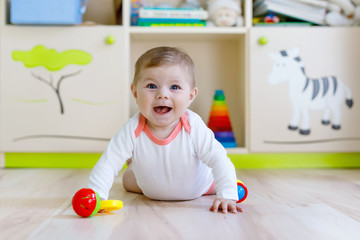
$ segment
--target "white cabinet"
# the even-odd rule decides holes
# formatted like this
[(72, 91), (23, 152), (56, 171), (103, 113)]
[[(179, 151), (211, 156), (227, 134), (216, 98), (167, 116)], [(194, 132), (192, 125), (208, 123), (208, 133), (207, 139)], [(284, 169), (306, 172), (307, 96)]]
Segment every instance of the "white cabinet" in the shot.
[[(49, 151), (72, 152), (96, 152), (103, 151), (109, 139), (128, 118), (129, 90), (125, 65), (124, 42), (124, 32), (122, 27), (103, 26), (79, 27), (33, 27), (7, 26), (2, 28), (0, 49), (1, 55), (1, 136), (0, 149), (5, 152), (45, 152)], [(105, 41), (112, 36), (113, 43)]]
[[(360, 28), (344, 28), (313, 27), (309, 28), (251, 28), (250, 33), (250, 127), (250, 152), (329, 152), (360, 151), (360, 109), (358, 105), (360, 101), (360, 84), (359, 80), (360, 72), (359, 64), (360, 56), (359, 46)], [(257, 42), (262, 37), (269, 39), (267, 44), (262, 45)]]
[[(252, 27), (252, 1), (246, 0), (243, 4), (244, 26), (223, 28), (219, 27), (190, 28), (178, 27), (130, 27), (130, 1), (122, 1), (122, 25), (68, 26), (50, 26), (46, 27), (16, 26), (4, 23), (4, 9), (0, 14), (0, 45), (0, 152), (103, 152), (108, 140), (137, 109), (129, 90), (134, 63), (141, 54), (152, 47), (164, 45), (183, 48), (193, 58), (196, 68), (196, 81), (200, 92), (191, 107), (207, 122), (213, 101), (214, 92), (218, 89), (224, 90), (232, 125), (238, 147), (227, 151), (233, 154), (268, 152), (339, 152), (360, 150), (359, 103), (360, 52), (358, 46), (360, 35), (359, 28), (304, 27)], [(339, 108), (341, 112), (340, 129), (333, 130), (333, 113), (329, 111), (330, 125), (325, 125), (321, 122), (327, 116), (320, 104), (304, 103), (301, 111), (295, 111), (294, 103), (306, 100), (290, 100), (293, 95), (289, 89), (289, 81), (273, 85), (269, 84), (268, 79), (274, 64), (268, 53), (276, 53), (279, 57), (283, 49), (288, 51), (298, 48), (301, 60), (297, 69), (304, 67), (309, 82), (300, 84), (300, 90), (307, 88), (307, 93), (319, 99), (335, 91), (332, 75), (336, 78), (337, 92), (342, 91), (342, 83), (346, 84), (352, 93), (353, 107), (347, 108), (345, 96)], [(91, 56), (91, 61), (83, 64), (69, 64), (62, 68), (50, 70), (43, 66), (33, 67), (25, 66), (23, 62), (13, 58), (13, 51), (28, 52), (39, 46), (57, 53), (80, 51)], [(55, 84), (62, 79), (59, 90), (63, 109), (61, 114), (59, 96), (49, 83)], [(263, 35), (270, 41), (263, 46), (257, 42)], [(112, 35), (116, 43), (108, 44), (105, 39)], [(294, 130), (287, 129), (290, 123), (298, 129)], [(174, 0), (175, 5), (181, 1)]]

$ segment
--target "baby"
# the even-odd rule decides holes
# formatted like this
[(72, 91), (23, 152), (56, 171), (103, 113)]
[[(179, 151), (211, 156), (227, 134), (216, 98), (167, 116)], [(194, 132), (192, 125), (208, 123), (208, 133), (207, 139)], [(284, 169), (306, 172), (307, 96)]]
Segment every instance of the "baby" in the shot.
[(218, 211), (235, 213), (243, 210), (235, 203), (238, 199), (237, 188), (237, 181), (235, 169), (224, 148), (214, 137), (213, 133), (196, 113), (187, 109), (197, 96), (198, 90), (195, 86), (193, 61), (187, 54), (177, 48), (165, 47), (157, 47), (146, 52), (136, 61), (134, 78), (130, 88), (140, 111), (130, 118), (111, 140), (107, 148), (93, 169), (90, 176), (88, 186), (97, 192), (102, 199), (107, 199), (115, 177), (128, 160), (128, 167), (123, 175), (123, 186), (128, 191), (143, 194), (149, 198), (159, 200), (188, 200), (198, 198), (204, 195), (216, 193), (217, 196), (209, 210), (216, 212)]

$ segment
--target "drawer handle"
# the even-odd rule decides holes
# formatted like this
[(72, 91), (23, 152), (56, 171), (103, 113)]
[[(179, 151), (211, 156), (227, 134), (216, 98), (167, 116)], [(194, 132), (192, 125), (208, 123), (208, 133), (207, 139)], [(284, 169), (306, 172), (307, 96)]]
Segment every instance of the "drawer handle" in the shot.
[(259, 38), (258, 43), (261, 45), (266, 45), (268, 42), (269, 41), (267, 37), (265, 36), (263, 36)]
[(106, 39), (106, 43), (110, 45), (115, 43), (116, 42), (116, 38), (112, 35), (108, 36)]

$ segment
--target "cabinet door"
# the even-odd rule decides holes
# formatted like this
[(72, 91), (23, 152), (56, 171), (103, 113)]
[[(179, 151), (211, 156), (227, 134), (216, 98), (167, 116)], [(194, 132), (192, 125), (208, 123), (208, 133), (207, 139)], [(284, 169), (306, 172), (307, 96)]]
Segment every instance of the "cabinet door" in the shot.
[[(253, 152), (334, 152), (360, 151), (360, 78), (360, 53), (359, 49), (360, 35), (360, 28), (331, 28), (323, 27), (301, 28), (272, 28), (254, 28), (250, 30), (251, 59), (250, 82), (250, 147)], [(266, 37), (268, 42), (262, 45), (258, 42), (262, 37)]]
[[(98, 152), (104, 150), (108, 141), (128, 118), (128, 80), (124, 71), (124, 39), (122, 27), (97, 26), (85, 27), (33, 27), (7, 26), (2, 29), (1, 56), (2, 67), (1, 76), (1, 107), (0, 111), (1, 119), (1, 151), (8, 152), (28, 151), (51, 152)], [(106, 41), (108, 36), (112, 37), (110, 41)]]

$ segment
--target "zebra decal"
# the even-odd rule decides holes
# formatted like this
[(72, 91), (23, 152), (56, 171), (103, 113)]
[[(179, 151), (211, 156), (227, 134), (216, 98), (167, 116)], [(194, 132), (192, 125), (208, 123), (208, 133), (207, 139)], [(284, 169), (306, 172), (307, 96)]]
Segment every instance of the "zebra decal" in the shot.
[(344, 84), (341, 80), (334, 76), (325, 76), (318, 78), (309, 78), (306, 74), (304, 67), (304, 65), (299, 56), (299, 48), (287, 51), (283, 50), (278, 53), (269, 53), (269, 57), (275, 61), (272, 71), (268, 77), (268, 82), (271, 84), (276, 84), (287, 81), (289, 82), (289, 96), (293, 109), (292, 117), (288, 127), (291, 130), (297, 130), (300, 125), (300, 134), (306, 135), (310, 134), (310, 119), (309, 110), (324, 110), (321, 123), (328, 126), (332, 122), (332, 129), (337, 130), (341, 129), (342, 106), (345, 99), (345, 104), (350, 108), (352, 107), (353, 103), (351, 92), (349, 87)]

